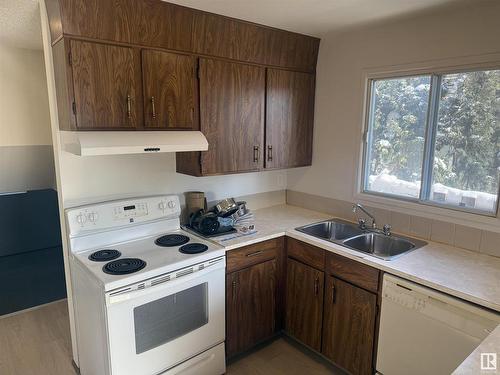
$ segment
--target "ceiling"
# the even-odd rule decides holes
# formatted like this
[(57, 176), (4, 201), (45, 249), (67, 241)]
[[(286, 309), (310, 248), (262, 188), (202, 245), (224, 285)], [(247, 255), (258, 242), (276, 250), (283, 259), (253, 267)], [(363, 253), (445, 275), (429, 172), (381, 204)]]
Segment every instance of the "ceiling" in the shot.
[(168, 0), (169, 2), (254, 22), (287, 30), (320, 37), (327, 32), (409, 14), (448, 4), (462, 2), (458, 0)]
[[(301, 33), (317, 36), (322, 36), (326, 32), (411, 14), (447, 4), (460, 2), (465, 0), (250, 0), (168, 0), (170, 2), (212, 12)], [(24, 48), (35, 49), (41, 49), (41, 32), (38, 5), (38, 0), (0, 0), (0, 42), (11, 44)]]

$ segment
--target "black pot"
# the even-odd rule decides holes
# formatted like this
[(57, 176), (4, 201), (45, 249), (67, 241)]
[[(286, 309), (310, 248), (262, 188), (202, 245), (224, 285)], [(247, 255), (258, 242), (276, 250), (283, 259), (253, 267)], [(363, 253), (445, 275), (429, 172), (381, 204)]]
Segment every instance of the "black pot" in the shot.
[(196, 231), (204, 235), (211, 235), (217, 232), (220, 226), (220, 224), (215, 213), (210, 211), (206, 212), (202, 209), (201, 209), (191, 215), (190, 222), (190, 227)]

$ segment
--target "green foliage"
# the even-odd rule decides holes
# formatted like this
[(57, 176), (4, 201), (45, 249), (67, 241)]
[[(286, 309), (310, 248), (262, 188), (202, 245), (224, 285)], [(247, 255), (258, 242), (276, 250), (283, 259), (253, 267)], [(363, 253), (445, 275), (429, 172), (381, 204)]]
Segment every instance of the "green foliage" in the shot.
[[(500, 162), (500, 71), (478, 71), (474, 72), (447, 75), (443, 77), (441, 86), (438, 129), (436, 140), (436, 156), (434, 170), (434, 180), (449, 186), (467, 190), (476, 190), (496, 194), (498, 190), (498, 182)], [(437, 165), (438, 161), (442, 163), (441, 167)]]
[(407, 78), (376, 81), (374, 88), (375, 92), (374, 113), (372, 120), (372, 150), (370, 168), (370, 174), (378, 174), (384, 171), (406, 181), (420, 181), (424, 145), (426, 120), (429, 99), (430, 81), (429, 76)]
[[(476, 190), (496, 194), (498, 189), (500, 162), (500, 70), (451, 74), (442, 76), (433, 175), (433, 183), (438, 182), (448, 186), (466, 190)], [(420, 181), (423, 158), (431, 76), (421, 76), (376, 81), (374, 85), (374, 97), (371, 131), (372, 146), (369, 156), (369, 174), (374, 175), (385, 172), (407, 181)]]

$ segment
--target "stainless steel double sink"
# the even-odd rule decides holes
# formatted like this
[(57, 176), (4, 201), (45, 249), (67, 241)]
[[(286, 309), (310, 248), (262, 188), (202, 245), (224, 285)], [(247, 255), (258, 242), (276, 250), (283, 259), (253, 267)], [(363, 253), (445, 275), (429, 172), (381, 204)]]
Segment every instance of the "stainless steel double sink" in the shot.
[(296, 228), (296, 230), (320, 239), (326, 240), (360, 252), (365, 253), (384, 260), (392, 260), (411, 251), (426, 245), (426, 242), (419, 240), (396, 235), (387, 235), (371, 229), (362, 229), (350, 222), (335, 218), (330, 220), (304, 226)]

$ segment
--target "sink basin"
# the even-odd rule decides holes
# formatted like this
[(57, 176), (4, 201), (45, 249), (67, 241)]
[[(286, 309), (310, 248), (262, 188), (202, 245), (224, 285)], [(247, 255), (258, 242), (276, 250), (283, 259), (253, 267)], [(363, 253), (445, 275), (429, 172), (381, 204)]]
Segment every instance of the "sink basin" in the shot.
[(416, 248), (418, 246), (413, 242), (420, 242), (422, 241), (411, 240), (413, 241), (400, 237), (392, 236), (376, 233), (366, 233), (361, 235), (348, 239), (343, 242), (344, 245), (352, 249), (367, 253), (379, 258), (387, 260), (393, 259)]
[(354, 224), (337, 218), (296, 228), (296, 230), (320, 239), (326, 240), (369, 255), (385, 260), (392, 260), (402, 255), (425, 245), (427, 242), (401, 236), (393, 235), (386, 235), (370, 229), (363, 230)]
[(328, 240), (342, 240), (356, 236), (364, 233), (363, 231), (352, 224), (339, 219), (334, 219), (336, 220), (331, 220), (313, 224), (303, 227), (297, 228), (297, 230), (315, 237)]

